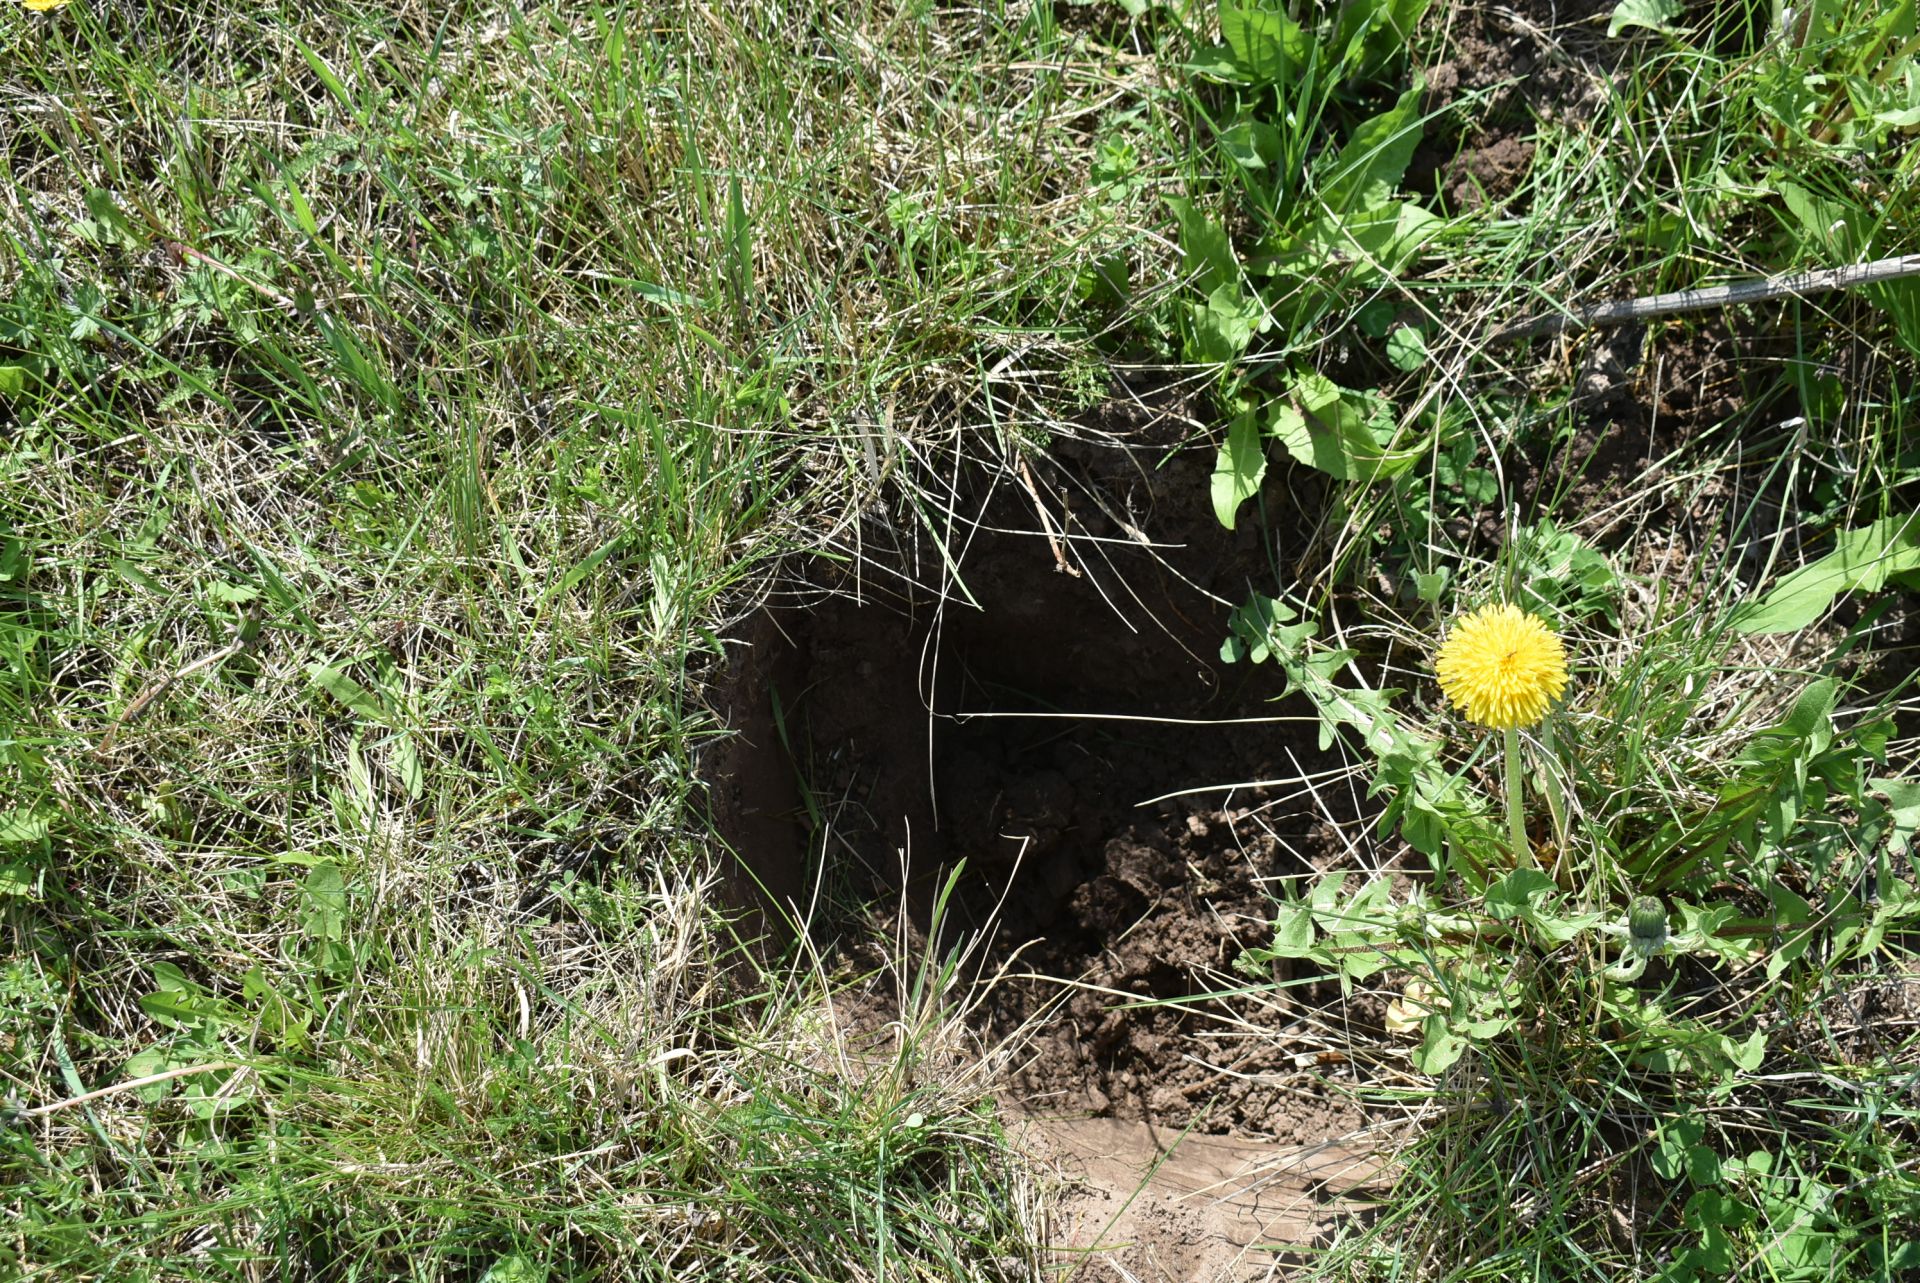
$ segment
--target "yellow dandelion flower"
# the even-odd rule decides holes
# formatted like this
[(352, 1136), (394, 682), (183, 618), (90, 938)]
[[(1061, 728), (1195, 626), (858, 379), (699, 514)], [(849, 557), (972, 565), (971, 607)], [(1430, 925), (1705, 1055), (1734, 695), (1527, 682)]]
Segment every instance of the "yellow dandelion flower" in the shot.
[(1470, 613), (1456, 623), (1440, 649), (1435, 667), (1443, 693), (1471, 722), (1496, 729), (1511, 730), (1538, 722), (1567, 684), (1565, 652), (1559, 637), (1540, 620), (1510, 604), (1497, 604)]
[(70, 0), (20, 0), (26, 9), (36, 12), (47, 12), (63, 8)]

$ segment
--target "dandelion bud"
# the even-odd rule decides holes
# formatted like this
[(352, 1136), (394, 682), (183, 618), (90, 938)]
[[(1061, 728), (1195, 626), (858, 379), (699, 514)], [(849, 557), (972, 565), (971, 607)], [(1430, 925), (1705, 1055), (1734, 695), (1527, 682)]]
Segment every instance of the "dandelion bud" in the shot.
[(1644, 952), (1655, 952), (1664, 947), (1668, 936), (1668, 917), (1663, 905), (1658, 899), (1648, 896), (1640, 896), (1633, 899), (1628, 910), (1628, 929), (1632, 944)]

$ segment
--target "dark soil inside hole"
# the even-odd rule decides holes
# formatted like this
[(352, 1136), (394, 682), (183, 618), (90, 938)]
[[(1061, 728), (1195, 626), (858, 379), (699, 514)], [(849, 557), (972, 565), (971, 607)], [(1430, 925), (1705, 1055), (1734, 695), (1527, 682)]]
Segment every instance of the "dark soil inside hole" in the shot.
[[(1368, 1073), (1353, 1048), (1382, 1044), (1381, 999), (1317, 984), (1258, 985), (1233, 967), (1245, 947), (1267, 940), (1278, 880), (1330, 867), (1378, 869), (1398, 862), (1401, 846), (1375, 838), (1363, 781), (1337, 749), (1323, 753), (1308, 704), (1281, 699), (1279, 671), (1219, 659), (1230, 609), (1277, 579), (1271, 563), (1312, 546), (1314, 474), (1280, 466), (1264, 491), (1271, 550), (1249, 519), (1237, 533), (1220, 530), (1205, 498), (1212, 453), (1202, 445), (1161, 460), (1167, 445), (1121, 431), (1119, 445), (1064, 442), (1032, 464), (1036, 490), (1004, 472), (981, 476), (955, 501), (954, 569), (938, 553), (899, 548), (852, 571), (835, 564), (806, 569), (798, 603), (759, 615), (713, 693), (716, 710), (740, 734), (718, 746), (705, 767), (720, 828), (765, 894), (861, 971), (862, 913), (888, 920), (903, 901), (924, 933), (943, 876), (963, 860), (966, 871), (942, 928), (948, 940), (991, 925), (995, 933), (979, 972), (1006, 971), (975, 1015), (982, 1036), (996, 1038), (1036, 1021), (1031, 1057), (1010, 1084), (1020, 1099), (1045, 1108), (1310, 1143), (1354, 1130), (1365, 1116), (1346, 1090)], [(1647, 351), (1624, 352), (1574, 442), (1511, 458), (1527, 495), (1572, 484), (1575, 512), (1611, 503), (1647, 478), (1647, 466), (1740, 404), (1736, 339), (1712, 330), (1663, 330)], [(875, 528), (868, 547), (902, 536)]]
[[(1277, 702), (1279, 672), (1219, 660), (1230, 609), (1308, 557), (1323, 478), (1279, 461), (1262, 494), (1270, 546), (1250, 518), (1233, 534), (1218, 528), (1208, 505), (1209, 447), (1173, 453), (1162, 427), (1111, 424), (1118, 443), (1061, 440), (1033, 464), (1037, 487), (1003, 469), (924, 510), (962, 514), (941, 540), (956, 556), (958, 581), (937, 550), (899, 546), (913, 531), (870, 527), (858, 575), (839, 565), (805, 568), (797, 603), (773, 607), (754, 620), (711, 694), (720, 717), (736, 731), (703, 764), (719, 829), (747, 864), (740, 876), (862, 970), (860, 914), (889, 919), (903, 901), (923, 933), (945, 870), (967, 867), (943, 929), (950, 939), (991, 924), (996, 933), (979, 971), (1006, 970), (974, 1017), (985, 1038), (1037, 1028), (1011, 1091), (1041, 1108), (1315, 1143), (1356, 1129), (1366, 1116), (1348, 1092), (1368, 1072), (1354, 1048), (1383, 1044), (1379, 999), (1322, 985), (1257, 985), (1232, 967), (1245, 946), (1266, 941), (1278, 880), (1324, 868), (1392, 864), (1399, 847), (1373, 838), (1369, 804), (1301, 700)], [(1747, 404), (1742, 371), (1759, 357), (1718, 322), (1587, 336), (1560, 345), (1567, 368), (1541, 372), (1541, 384), (1579, 389), (1575, 436), (1508, 459), (1524, 503), (1594, 513), (1650, 482), (1650, 465)], [(1456, 207), (1508, 197), (1525, 178), (1536, 116), (1591, 116), (1627, 43), (1604, 38), (1611, 1), (1562, 5), (1524, 0), (1512, 7), (1459, 10), (1430, 79), (1434, 107), (1461, 104), (1451, 126), (1435, 120), (1408, 182)], [(1486, 512), (1461, 530), (1496, 548), (1505, 522)], [(1605, 548), (1619, 531), (1587, 531)]]
[[(710, 761), (717, 821), (775, 902), (814, 906), (809, 925), (842, 943), (864, 933), (834, 929), (867, 906), (885, 918), (903, 895), (922, 932), (943, 875), (964, 859), (966, 871), (942, 929), (949, 940), (992, 926), (982, 974), (1008, 969), (975, 1015), (983, 1036), (997, 1037), (1038, 1021), (1032, 1056), (1011, 1085), (1027, 1103), (1046, 1108), (1317, 1141), (1357, 1127), (1361, 1115), (1323, 1071), (1319, 986), (1213, 1000), (1206, 995), (1252, 983), (1231, 969), (1243, 947), (1269, 938), (1274, 880), (1347, 858), (1344, 838), (1367, 806), (1302, 701), (1273, 702), (1282, 678), (1271, 666), (1226, 665), (1218, 656), (1231, 606), (1271, 579), (1257, 545), (1212, 525), (1203, 462), (1182, 455), (1161, 471), (1099, 477), (1109, 510), (1165, 545), (1151, 550), (1126, 537), (1061, 545), (1078, 575), (1063, 572), (1026, 490), (974, 501), (982, 519), (957, 563), (966, 592), (935, 574), (863, 577), (815, 568), (812, 604), (766, 612), (721, 694), (719, 712), (740, 730)], [(1076, 463), (1069, 450), (1049, 461), (1048, 500), (1060, 499), (1124, 453), (1109, 449)], [(1050, 517), (1065, 534), (1088, 534), (1064, 499)], [(794, 759), (777, 748), (776, 703)], [(812, 830), (795, 778), (813, 795)]]

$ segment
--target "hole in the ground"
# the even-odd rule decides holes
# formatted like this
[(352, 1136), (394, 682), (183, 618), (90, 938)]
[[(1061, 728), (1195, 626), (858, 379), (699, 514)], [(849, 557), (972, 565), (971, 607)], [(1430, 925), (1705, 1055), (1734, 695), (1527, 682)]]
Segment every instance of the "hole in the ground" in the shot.
[(1051, 540), (1024, 488), (982, 503), (971, 534), (953, 541), (960, 588), (946, 572), (883, 579), (817, 576), (811, 605), (768, 611), (756, 623), (719, 703), (739, 733), (708, 767), (718, 822), (767, 897), (828, 923), (860, 905), (906, 901), (922, 921), (943, 872), (964, 859), (967, 873), (950, 909), (952, 927), (998, 926), (988, 968), (1019, 954), (976, 1017), (998, 1035), (1045, 1014), (1013, 1090), (1035, 1106), (1313, 1143), (1355, 1128), (1361, 1112), (1328, 1077), (1339, 1035), (1316, 987), (1262, 988), (1232, 968), (1243, 947), (1269, 939), (1275, 880), (1335, 861), (1367, 804), (1339, 754), (1322, 752), (1308, 705), (1275, 699), (1280, 673), (1218, 658), (1231, 607), (1273, 576), (1258, 541), (1213, 526), (1201, 477), (1176, 473), (1192, 484), (1150, 549), (1119, 532), (1097, 544), (1056, 511)]

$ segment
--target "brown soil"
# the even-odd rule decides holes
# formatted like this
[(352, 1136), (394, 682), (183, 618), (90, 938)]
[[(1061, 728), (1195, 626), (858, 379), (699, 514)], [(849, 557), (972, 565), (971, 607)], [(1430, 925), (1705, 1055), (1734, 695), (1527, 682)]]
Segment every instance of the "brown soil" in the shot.
[(1427, 110), (1438, 113), (1408, 172), (1408, 187), (1434, 196), (1443, 209), (1464, 210), (1507, 200), (1525, 177), (1535, 149), (1531, 139), (1540, 118), (1576, 122), (1589, 118), (1604, 99), (1615, 68), (1632, 43), (1605, 38), (1606, 21), (1614, 6), (1612, 0), (1520, 0), (1511, 6), (1456, 6), (1447, 13), (1435, 61), (1426, 67)]
[(1558, 491), (1565, 496), (1552, 505), (1572, 514), (1595, 512), (1625, 496), (1659, 483), (1680, 447), (1699, 433), (1728, 421), (1747, 407), (1749, 374), (1770, 371), (1754, 340), (1736, 337), (1717, 317), (1698, 327), (1664, 324), (1652, 336), (1644, 327), (1621, 327), (1583, 336), (1567, 345), (1560, 367), (1547, 373), (1548, 380), (1573, 383), (1584, 431), (1541, 463), (1525, 491), (1543, 505)]
[[(1376, 1070), (1363, 1049), (1396, 1046), (1381, 1028), (1385, 994), (1342, 995), (1331, 983), (1259, 985), (1232, 965), (1246, 946), (1266, 941), (1278, 880), (1329, 867), (1397, 868), (1400, 848), (1373, 837), (1368, 804), (1309, 720), (1228, 724), (1230, 718), (1307, 717), (1270, 666), (1225, 665), (1217, 656), (1231, 604), (1279, 577), (1249, 522), (1233, 535), (1215, 525), (1205, 498), (1212, 453), (1204, 445), (1171, 452), (1155, 425), (1114, 423), (1116, 442), (1066, 441), (1030, 466), (1047, 518), (1018, 474), (981, 470), (979, 484), (954, 496), (956, 565), (910, 547), (864, 562), (858, 578), (838, 565), (808, 569), (801, 600), (762, 613), (714, 690), (719, 714), (742, 733), (718, 743), (704, 766), (721, 826), (773, 904), (858, 973), (881, 974), (862, 913), (888, 921), (904, 903), (921, 937), (995, 930), (978, 974), (1000, 976), (972, 1016), (984, 1039), (1029, 1030), (1029, 1058), (1009, 1077), (1009, 1107), (1119, 1128), (1095, 1138), (1124, 1150), (1081, 1173), (1063, 1243), (1120, 1245), (1088, 1256), (1081, 1278), (1237, 1279), (1275, 1266), (1234, 1212), (1193, 1191), (1130, 1192), (1164, 1156), (1133, 1142), (1183, 1133), (1265, 1147), (1338, 1145), (1374, 1119), (1356, 1098)], [(1574, 491), (1562, 514), (1601, 509), (1644, 490), (1659, 461), (1745, 406), (1742, 372), (1757, 360), (1750, 341), (1714, 327), (1600, 336), (1562, 350), (1597, 373), (1589, 414), (1571, 442), (1508, 457), (1527, 494)], [(1260, 1233), (1305, 1242), (1332, 1207), (1305, 1204), (1292, 1200)], [(1273, 520), (1273, 539), (1297, 556), (1311, 543), (1311, 508)], [(1276, 465), (1265, 495), (1269, 513), (1282, 512), (1313, 478)], [(879, 1026), (898, 1015), (897, 995), (873, 991), (847, 1009)], [(932, 911), (945, 873), (964, 859), (967, 872), (941, 920)], [(1714, 513), (1663, 514), (1684, 539)]]
[[(1032, 1057), (1015, 1075), (1015, 1092), (1032, 1106), (1313, 1143), (1359, 1127), (1364, 1114), (1345, 1094), (1353, 1067), (1328, 1056), (1317, 985), (1213, 1001), (1204, 995), (1250, 984), (1232, 965), (1245, 946), (1268, 939), (1277, 880), (1348, 857), (1342, 838), (1364, 807), (1301, 702), (1280, 701), (1277, 670), (1220, 661), (1230, 608), (1273, 577), (1252, 539), (1219, 530), (1205, 498), (1210, 452), (1181, 450), (1161, 469), (1125, 448), (1068, 442), (1034, 474), (1050, 510), (1043, 524), (1024, 485), (966, 496), (978, 529), (957, 542), (959, 584), (902, 559), (891, 577), (866, 566), (861, 584), (831, 566), (813, 568), (811, 604), (768, 611), (747, 639), (756, 643), (718, 686), (720, 714), (742, 731), (711, 758), (716, 819), (760, 880), (765, 900), (829, 929), (861, 906), (906, 898), (926, 931), (940, 878), (963, 859), (968, 873), (941, 929), (954, 935), (992, 927), (986, 971), (1008, 968), (978, 1012), (983, 1034), (1002, 1035), (1037, 1021)], [(821, 817), (811, 834), (792, 781), (800, 777)], [(1069, 537), (1060, 549), (1077, 574), (1062, 572), (1046, 525)], [(795, 759), (777, 749), (776, 698)], [(1154, 549), (1124, 535), (1122, 525), (1154, 531)]]
[[(1249, 984), (1232, 966), (1245, 947), (1266, 939), (1277, 880), (1354, 859), (1345, 834), (1364, 838), (1366, 864), (1391, 867), (1399, 850), (1372, 842), (1366, 805), (1308, 721), (1226, 725), (1227, 719), (1308, 714), (1302, 703), (1276, 702), (1278, 672), (1219, 660), (1229, 610), (1308, 553), (1319, 489), (1314, 474), (1276, 466), (1265, 495), (1272, 546), (1262, 549), (1254, 520), (1229, 535), (1211, 520), (1208, 448), (1170, 449), (1173, 416), (1114, 416), (1019, 470), (989, 470), (940, 502), (957, 516), (945, 541), (956, 561), (877, 526), (866, 543), (890, 547), (852, 572), (837, 564), (807, 569), (797, 603), (770, 609), (747, 631), (745, 652), (718, 686), (717, 712), (741, 734), (715, 749), (708, 770), (716, 818), (770, 903), (819, 931), (865, 906), (907, 899), (926, 929), (940, 878), (961, 860), (969, 870), (942, 929), (997, 931), (986, 966), (1009, 970), (981, 1009), (982, 1033), (1001, 1035), (1036, 1021), (1033, 1052), (1013, 1086), (1033, 1106), (1300, 1142), (1321, 1141), (1365, 1122), (1350, 1093), (1364, 1071), (1344, 1061), (1341, 1021), (1377, 1026), (1380, 1002), (1289, 984), (1218, 1003), (1206, 995)], [(1426, 159), (1434, 186), (1455, 203), (1501, 198), (1525, 174), (1534, 119), (1590, 115), (1628, 43), (1604, 38), (1611, 0), (1523, 0), (1514, 7), (1454, 8), (1428, 77), (1437, 107), (1459, 104), (1470, 144)], [(1646, 352), (1644, 331), (1609, 331), (1542, 352), (1541, 380), (1578, 387), (1585, 426), (1572, 443), (1509, 462), (1536, 503), (1571, 489), (1575, 512), (1644, 483), (1679, 443), (1740, 407), (1736, 344), (1724, 331), (1666, 329)]]
[(1615, 70), (1633, 47), (1631, 39), (1607, 39), (1606, 28), (1616, 0), (1516, 0), (1514, 4), (1454, 5), (1447, 14), (1437, 57), (1425, 72), (1435, 106), (1448, 106), (1478, 97), (1473, 113), (1496, 124), (1529, 125), (1536, 116), (1579, 122), (1591, 116), (1604, 97)]
[(1295, 1147), (1182, 1133), (1122, 1120), (1041, 1117), (1024, 1120), (1018, 1131), (1032, 1150), (1052, 1160), (1071, 1182), (1071, 1194), (1061, 1209), (1054, 1240), (1062, 1254), (1079, 1260), (1074, 1283), (1174, 1283), (1246, 1277), (1269, 1267), (1284, 1244), (1308, 1244), (1324, 1238), (1338, 1219), (1361, 1208), (1352, 1197), (1359, 1185), (1379, 1177), (1379, 1160), (1364, 1152), (1331, 1145)]
[[(1008, 1083), (1019, 1107), (1283, 1145), (1322, 1145), (1370, 1121), (1356, 1097), (1372, 1068), (1353, 1048), (1382, 1045), (1383, 994), (1342, 997), (1332, 984), (1257, 985), (1233, 965), (1246, 946), (1266, 942), (1278, 880), (1337, 865), (1395, 868), (1401, 850), (1372, 836), (1369, 807), (1309, 720), (1230, 723), (1233, 718), (1308, 717), (1271, 666), (1226, 665), (1217, 655), (1231, 605), (1277, 577), (1249, 522), (1232, 535), (1214, 524), (1206, 501), (1209, 449), (1172, 449), (1153, 423), (1113, 423), (1113, 442), (1067, 441), (1030, 465), (1047, 517), (1018, 475), (986, 470), (954, 500), (956, 562), (902, 548), (849, 571), (825, 564), (806, 571), (800, 601), (763, 612), (716, 691), (719, 713), (742, 733), (717, 745), (707, 767), (718, 820), (773, 904), (841, 954), (851, 972), (872, 971), (861, 913), (887, 920), (905, 902), (921, 934), (995, 931), (979, 972), (1002, 974), (974, 1014), (980, 1034), (994, 1039), (1027, 1027), (1031, 1052)], [(1511, 459), (1532, 493), (1573, 488), (1575, 512), (1642, 486), (1662, 458), (1740, 407), (1745, 345), (1726, 331), (1665, 328), (1645, 352), (1632, 334), (1590, 337), (1565, 352), (1595, 373), (1587, 425), (1570, 444)], [(1282, 511), (1313, 479), (1278, 466), (1267, 487), (1268, 512)], [(1275, 542), (1298, 557), (1310, 543), (1311, 511), (1273, 521)], [(939, 923), (932, 908), (946, 872), (964, 860), (967, 873)], [(878, 993), (874, 1019), (892, 1018)]]
[(1534, 144), (1510, 134), (1483, 136), (1443, 165), (1438, 176), (1436, 193), (1451, 208), (1469, 210), (1491, 203), (1497, 204), (1513, 193), (1528, 171), (1535, 149)]
[[(1644, 44), (1661, 38), (1629, 27), (1616, 39), (1605, 34), (1618, 0), (1515, 0), (1510, 4), (1435, 5), (1439, 35), (1431, 61), (1424, 69), (1427, 110), (1435, 114), (1407, 175), (1409, 189), (1434, 196), (1442, 210), (1460, 211), (1503, 202), (1518, 189), (1531, 162), (1538, 123), (1545, 120), (1575, 127), (1592, 118), (1611, 93), (1625, 59), (1644, 56)], [(1711, 15), (1689, 12), (1687, 21), (1708, 23), (1715, 43), (1729, 58), (1747, 55), (1766, 38), (1769, 16), (1766, 5), (1721, 5)]]

